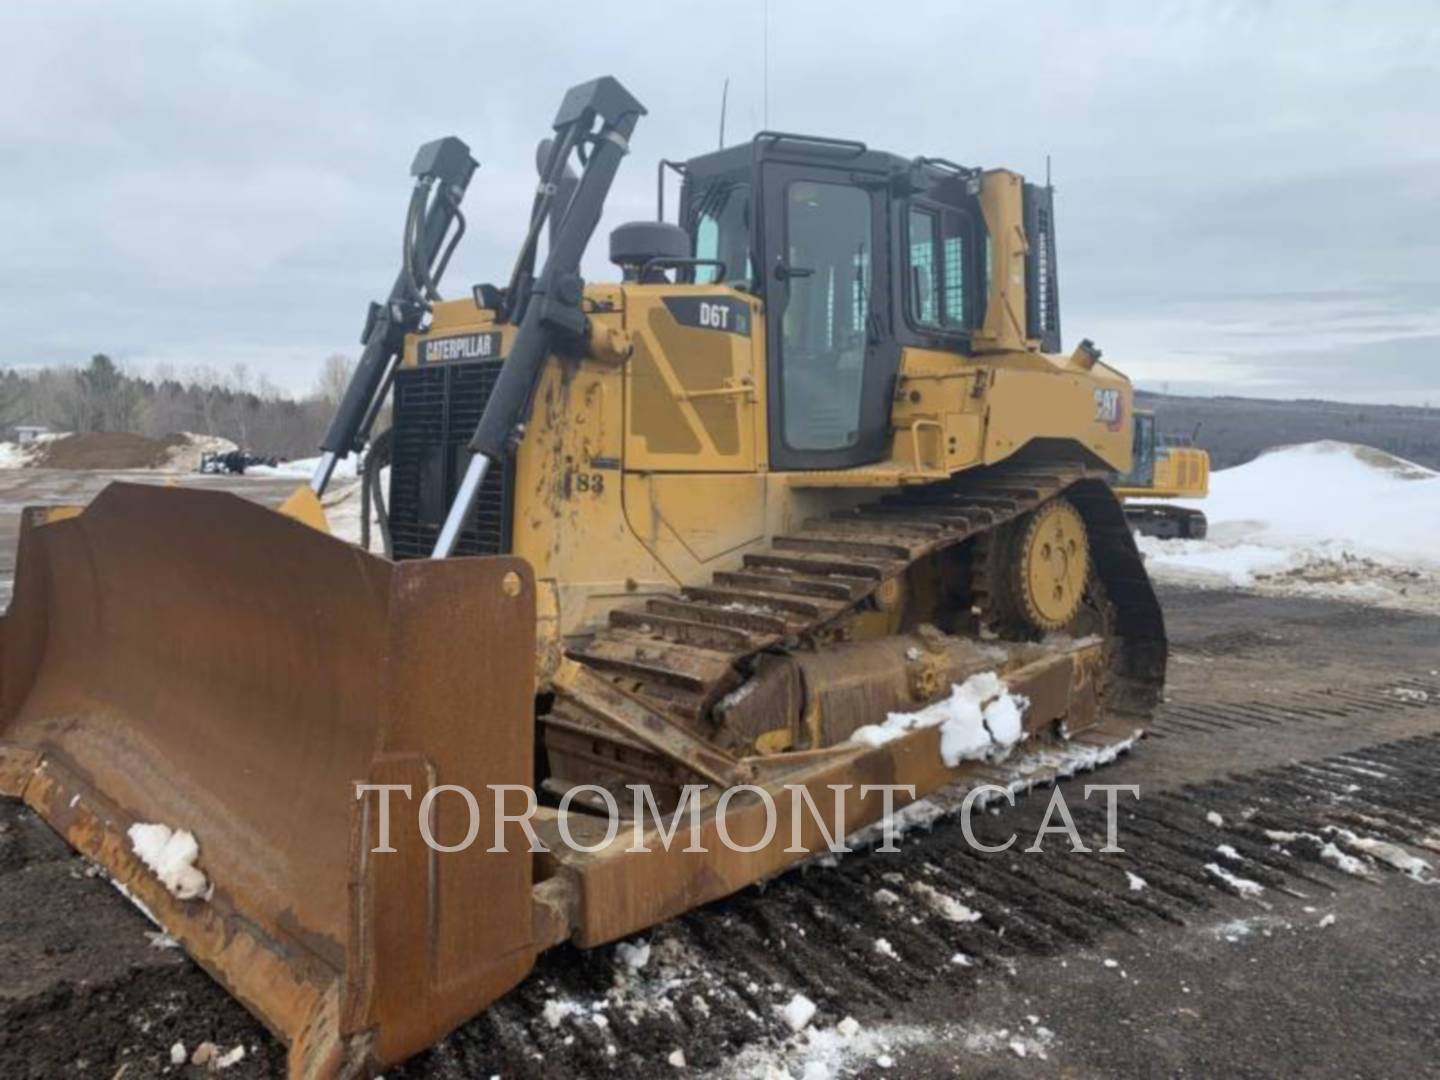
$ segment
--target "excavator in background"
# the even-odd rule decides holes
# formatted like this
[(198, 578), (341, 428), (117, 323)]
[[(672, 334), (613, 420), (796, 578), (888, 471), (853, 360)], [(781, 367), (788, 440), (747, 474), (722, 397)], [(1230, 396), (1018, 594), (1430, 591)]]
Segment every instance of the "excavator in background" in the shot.
[(1204, 499), (1209, 491), (1210, 460), (1207, 451), (1193, 445), (1194, 439), (1158, 436), (1154, 411), (1137, 410), (1134, 416), (1134, 441), (1131, 470), (1114, 477), (1115, 492), (1124, 500), (1124, 512), (1132, 528), (1141, 534), (1166, 539), (1204, 539), (1208, 524), (1203, 510), (1166, 503), (1135, 500)]
[[(1087, 341), (1061, 351), (1053, 192), (1010, 171), (892, 155), (853, 140), (765, 131), (747, 143), (658, 166), (657, 220), (620, 226), (609, 237), (619, 281), (585, 283), (580, 264), (643, 107), (608, 76), (570, 89), (539, 152), (540, 182), (509, 281), (444, 299), (438, 285), (466, 225), (460, 203), (478, 165), (457, 137), (426, 144), (415, 158), (401, 269), (386, 300), (369, 307), (362, 354), (311, 479), (278, 513), (224, 492), (113, 483), (86, 508), (29, 510), (22, 528), (13, 602), (0, 625), (0, 791), (20, 797), (142, 904), (195, 958), (288, 1044), (291, 1076), (368, 1075), (431, 1044), (521, 981), (546, 947), (609, 943), (774, 874), (930, 791), (992, 783), (1012, 791), (1111, 759), (1140, 736), (1161, 696), (1167, 655), (1163, 617), (1109, 477), (1132, 467), (1132, 385)], [(384, 557), (327, 536), (320, 500), (338, 460), (363, 449), (386, 399), (393, 410)], [(904, 721), (960, 686), (1001, 686), (1022, 708), (1014, 725)], [(607, 800), (639, 790), (665, 815), (691, 807), (698, 846), (608, 830)], [(804, 832), (769, 839), (766, 805)], [(665, 180), (680, 180), (678, 222), (664, 220)]]

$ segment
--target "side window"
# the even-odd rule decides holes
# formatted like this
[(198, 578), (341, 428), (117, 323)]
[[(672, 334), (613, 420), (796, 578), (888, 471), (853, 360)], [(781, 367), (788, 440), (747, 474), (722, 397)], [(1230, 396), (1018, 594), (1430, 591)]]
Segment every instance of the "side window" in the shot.
[[(754, 278), (749, 249), (749, 186), (744, 184), (718, 183), (701, 194), (693, 233), (696, 259), (717, 259), (724, 263), (724, 282), (749, 284)], [(697, 266), (695, 272), (695, 284), (712, 284), (720, 282), (720, 268), (716, 266)]]
[[(695, 235), (695, 257), (701, 259), (714, 259), (719, 257), (719, 227), (717, 219), (709, 214), (701, 217), (697, 225)], [(696, 268), (696, 283), (707, 284), (714, 282), (718, 273), (718, 267), (702, 266)]]
[(937, 322), (936, 299), (938, 292), (938, 271), (935, 258), (935, 237), (938, 231), (938, 216), (927, 209), (912, 208), (909, 215), (909, 260), (912, 316), (917, 323), (932, 325)]
[(943, 284), (942, 321), (946, 326), (969, 327), (970, 323), (968, 304), (969, 297), (966, 264), (969, 257), (969, 238), (958, 234), (943, 236), (942, 280)]
[(970, 218), (958, 210), (912, 206), (908, 216), (908, 247), (907, 302), (911, 321), (919, 326), (950, 331), (968, 330), (973, 324), (975, 293), (970, 280), (974, 259), (975, 234)]

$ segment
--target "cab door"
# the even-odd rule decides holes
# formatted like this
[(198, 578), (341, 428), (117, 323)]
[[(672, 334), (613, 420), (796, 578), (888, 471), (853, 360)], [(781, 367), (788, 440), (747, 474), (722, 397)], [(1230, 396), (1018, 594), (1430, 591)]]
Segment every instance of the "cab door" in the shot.
[(766, 300), (768, 437), (772, 469), (840, 469), (882, 460), (889, 452), (891, 401), (900, 358), (889, 311), (888, 196), (885, 177), (846, 169), (775, 163), (762, 164), (764, 264), (760, 269)]

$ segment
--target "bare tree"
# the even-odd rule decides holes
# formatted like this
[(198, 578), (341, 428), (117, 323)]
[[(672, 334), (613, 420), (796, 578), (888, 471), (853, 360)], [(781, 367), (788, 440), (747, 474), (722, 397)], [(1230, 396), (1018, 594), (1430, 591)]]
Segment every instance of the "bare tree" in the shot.
[(349, 384), (355, 366), (352, 358), (340, 353), (333, 353), (324, 360), (311, 396), (332, 409), (338, 406)]
[(7, 436), (11, 427), (25, 419), (31, 407), (31, 403), (28, 397), (26, 381), (13, 371), (5, 371), (0, 377), (0, 427), (4, 428)]
[(314, 397), (290, 398), (265, 376), (240, 365), (223, 374), (199, 364), (180, 371), (162, 365), (143, 378), (124, 372), (107, 357), (97, 356), (86, 368), (54, 367), (24, 371), (0, 371), (0, 427), (34, 422), (62, 432), (130, 431), (156, 438), (181, 431), (221, 436), (259, 452), (300, 458), (315, 453), (335, 406)]

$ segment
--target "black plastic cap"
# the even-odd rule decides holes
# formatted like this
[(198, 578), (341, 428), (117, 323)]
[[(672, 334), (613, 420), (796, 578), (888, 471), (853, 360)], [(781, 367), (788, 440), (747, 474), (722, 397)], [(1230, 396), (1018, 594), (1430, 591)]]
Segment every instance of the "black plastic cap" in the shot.
[(603, 76), (592, 81), (575, 86), (568, 91), (560, 107), (553, 125), (557, 130), (581, 119), (587, 110), (592, 110), (610, 124), (615, 124), (622, 115), (646, 115), (646, 109), (613, 76)]
[(465, 187), (478, 166), (465, 142), (453, 135), (423, 144), (418, 150), (411, 169), (411, 175), (418, 178), (427, 176), (436, 178), (444, 183)]

